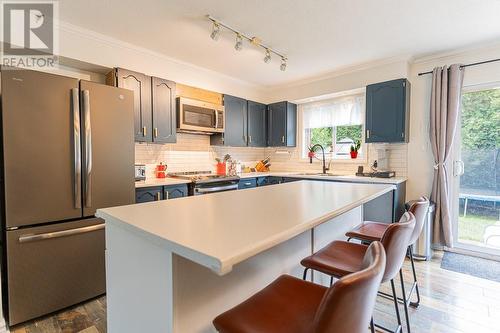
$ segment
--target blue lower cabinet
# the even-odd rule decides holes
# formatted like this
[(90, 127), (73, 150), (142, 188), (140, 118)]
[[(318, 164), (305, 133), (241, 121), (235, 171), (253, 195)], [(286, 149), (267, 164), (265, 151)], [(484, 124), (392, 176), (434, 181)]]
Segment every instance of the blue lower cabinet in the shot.
[(284, 183), (293, 182), (297, 181), (304, 180), (304, 179), (292, 177), (283, 177), (283, 181)]
[(136, 203), (140, 203), (156, 201), (164, 199), (163, 198), (163, 189), (160, 185), (159, 187), (155, 187), (139, 188), (136, 189)]
[(257, 186), (263, 186), (279, 184), (283, 183), (283, 177), (269, 176), (265, 177), (258, 177), (257, 180)]
[(240, 180), (238, 184), (238, 189), (242, 189), (255, 188), (257, 185), (257, 178), (246, 178), (244, 179), (240, 179)]
[(163, 193), (164, 199), (173, 199), (188, 196), (188, 188), (187, 184), (179, 184), (181, 185), (168, 186), (164, 186), (163, 189)]

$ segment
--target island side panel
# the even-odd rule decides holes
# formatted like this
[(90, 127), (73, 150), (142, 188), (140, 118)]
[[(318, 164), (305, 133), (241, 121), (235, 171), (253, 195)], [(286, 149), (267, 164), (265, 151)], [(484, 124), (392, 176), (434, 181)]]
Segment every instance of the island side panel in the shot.
[[(360, 224), (361, 224), (363, 216), (363, 207), (357, 207), (333, 219), (318, 226), (313, 229), (313, 251), (316, 252), (330, 243), (335, 240), (347, 240), (345, 233), (353, 229)], [(330, 286), (330, 276), (318, 272), (308, 273), (308, 279), (310, 280), (313, 275), (313, 282), (326, 286)]]
[(303, 268), (300, 264), (301, 260), (312, 253), (313, 249), (337, 239), (346, 239), (344, 234), (353, 227), (361, 223), (362, 207), (357, 207), (315, 228), (313, 238), (313, 231), (309, 230), (289, 240), (234, 266), (232, 271), (221, 277), (206, 268), (181, 257), (174, 255), (173, 259), (174, 275), (174, 333), (213, 333), (212, 320), (219, 314), (240, 303), (266, 286), (275, 279), (282, 274), (289, 274), (302, 279)]
[(172, 263), (172, 253), (161, 247), (149, 238), (140, 236), (131, 232), (110, 219), (106, 219), (106, 274), (107, 308), (107, 332), (114, 333), (159, 332), (171, 333), (173, 320)]

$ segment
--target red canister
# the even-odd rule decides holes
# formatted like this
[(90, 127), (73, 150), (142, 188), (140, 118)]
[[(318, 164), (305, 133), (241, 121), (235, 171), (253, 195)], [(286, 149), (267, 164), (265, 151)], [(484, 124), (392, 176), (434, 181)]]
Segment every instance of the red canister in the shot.
[(167, 166), (166, 164), (160, 163), (160, 164), (156, 166), (156, 178), (166, 178), (166, 174)]

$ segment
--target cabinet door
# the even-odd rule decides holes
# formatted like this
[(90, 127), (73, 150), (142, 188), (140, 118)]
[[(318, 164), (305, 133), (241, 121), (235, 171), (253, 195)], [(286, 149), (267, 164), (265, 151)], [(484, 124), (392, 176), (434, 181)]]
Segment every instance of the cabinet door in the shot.
[(248, 178), (244, 179), (240, 179), (239, 183), (238, 184), (238, 189), (242, 189), (255, 188), (257, 185), (257, 179), (255, 178)]
[(151, 94), (151, 81), (150, 77), (143, 74), (119, 68), (116, 69), (117, 85), (119, 87), (132, 90), (134, 94), (134, 123), (135, 141), (140, 142), (152, 142), (152, 117)]
[(286, 146), (286, 132), (287, 102), (281, 102), (268, 105), (268, 145), (272, 147), (282, 146)]
[(154, 201), (158, 201), (163, 199), (162, 187), (158, 187), (154, 187), (142, 188), (136, 189), (136, 203), (141, 203)]
[(404, 79), (400, 79), (367, 86), (366, 93), (366, 142), (405, 142), (407, 134), (406, 132), (407, 94), (408, 82)]
[(257, 147), (264, 147), (267, 145), (266, 128), (266, 105), (252, 101), (248, 101), (247, 108), (248, 106), (248, 146)]
[(297, 122), (297, 105), (292, 103), (287, 102), (287, 106), (286, 129), (286, 146), (291, 147), (295, 147), (296, 145)]
[(175, 90), (176, 86), (175, 82), (154, 77), (152, 79), (152, 116), (153, 138), (153, 142), (162, 143), (176, 143), (176, 118), (175, 95)]
[(228, 95), (224, 95), (225, 121), (224, 141), (224, 145), (238, 147), (247, 146), (247, 101), (244, 99)]
[(186, 184), (181, 184), (183, 185), (171, 186), (165, 186), (164, 189), (164, 198), (168, 200), (171, 199), (179, 198), (184, 197), (188, 195), (188, 189)]

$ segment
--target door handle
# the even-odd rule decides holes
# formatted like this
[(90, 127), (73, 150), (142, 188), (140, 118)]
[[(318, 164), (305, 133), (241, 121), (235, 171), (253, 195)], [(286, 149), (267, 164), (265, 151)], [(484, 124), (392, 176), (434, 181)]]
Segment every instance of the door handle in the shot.
[(370, 138), (370, 130), (366, 130), (366, 137), (369, 138)]
[(143, 137), (146, 137), (147, 133), (147, 129), (146, 126), (143, 126), (142, 129), (142, 133)]
[(91, 232), (93, 231), (100, 230), (105, 228), (105, 223), (84, 227), (73, 229), (53, 232), (38, 234), (21, 235), (19, 238), (19, 243), (25, 243), (34, 241), (43, 240), (68, 236), (74, 235)]
[(282, 143), (285, 143), (285, 136), (282, 136), (282, 141), (281, 139)]
[(158, 136), (158, 128), (154, 128), (154, 137), (157, 138)]
[(252, 143), (252, 136), (248, 136), (248, 142), (251, 143)]
[(72, 101), (73, 123), (74, 164), (74, 206), (77, 210), (81, 208), (81, 169), (82, 167), (81, 160), (80, 129), (80, 118), (79, 97), (79, 93), (78, 88), (72, 88)]
[(91, 119), (90, 98), (90, 94), (89, 90), (82, 90), (82, 100), (84, 119), (85, 141), (86, 172), (85, 183), (85, 207), (91, 207), (92, 195), (92, 136)]
[[(456, 160), (458, 161), (454, 161), (454, 165), (453, 172), (454, 176), (461, 176), (464, 174), (465, 170), (464, 162), (461, 160)], [(456, 171), (459, 170), (458, 172)]]

